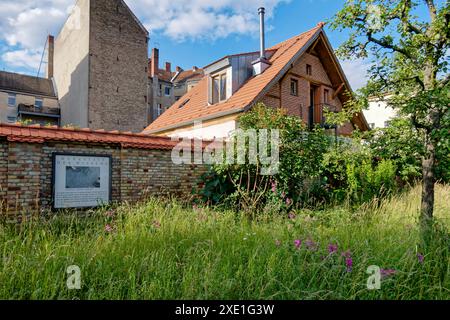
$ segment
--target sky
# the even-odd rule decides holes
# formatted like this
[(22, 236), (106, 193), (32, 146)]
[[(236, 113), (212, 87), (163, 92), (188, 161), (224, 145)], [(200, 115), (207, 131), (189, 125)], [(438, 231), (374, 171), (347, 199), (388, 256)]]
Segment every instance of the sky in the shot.
[[(173, 67), (180, 66), (186, 70), (195, 66), (202, 67), (228, 54), (259, 50), (259, 23), (257, 9), (262, 5), (267, 8), (266, 29), (266, 41), (268, 47), (315, 27), (318, 22), (330, 19), (344, 5), (344, 0), (125, 0), (150, 33), (150, 48), (157, 47), (160, 51), (160, 67), (163, 67), (165, 61), (170, 61)], [(57, 35), (65, 21), (76, 0), (0, 0), (0, 70), (37, 75), (47, 34)], [(358, 89), (365, 84), (368, 61), (342, 61), (343, 67), (353, 88)], [(325, 28), (332, 45), (336, 48), (346, 39), (347, 33), (334, 32)], [(40, 67), (42, 77), (44, 68)]]

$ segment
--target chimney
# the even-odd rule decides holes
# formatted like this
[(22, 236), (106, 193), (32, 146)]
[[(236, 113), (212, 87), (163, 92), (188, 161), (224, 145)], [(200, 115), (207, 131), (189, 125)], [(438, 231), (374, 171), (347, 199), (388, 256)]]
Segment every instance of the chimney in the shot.
[(157, 75), (159, 67), (159, 49), (155, 48), (152, 49), (151, 64), (151, 77), (153, 77), (156, 75)]
[(258, 75), (263, 73), (271, 64), (267, 59), (266, 57), (265, 50), (265, 8), (261, 6), (258, 10), (258, 12), (260, 19), (260, 55), (259, 59), (253, 62), (252, 63), (253, 67), (254, 75)]
[(181, 72), (182, 70), (183, 69), (179, 66), (177, 66), (176, 69), (177, 72)]
[(48, 79), (52, 79), (54, 76), (54, 36), (50, 35), (48, 35), (48, 39), (47, 43), (48, 47), (48, 59), (47, 67), (46, 76)]
[(258, 10), (258, 11), (260, 18), (260, 58), (262, 59), (266, 59), (265, 52), (265, 9), (264, 7), (260, 7)]
[(171, 72), (171, 63), (170, 62), (166, 62), (165, 67), (165, 68), (167, 72)]
[(196, 72), (198, 71), (198, 67), (197, 66), (193, 66), (193, 71)]

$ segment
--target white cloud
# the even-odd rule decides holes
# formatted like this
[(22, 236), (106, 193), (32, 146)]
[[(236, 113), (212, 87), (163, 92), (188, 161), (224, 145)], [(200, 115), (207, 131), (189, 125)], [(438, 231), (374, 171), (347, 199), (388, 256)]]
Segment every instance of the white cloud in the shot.
[(37, 71), (39, 67), (41, 59), (42, 54), (40, 52), (36, 52), (25, 49), (23, 50), (11, 51), (4, 53), (0, 58), (11, 66), (21, 68), (23, 67)]
[(368, 78), (367, 72), (371, 64), (366, 60), (360, 59), (355, 60), (349, 60), (341, 61), (341, 65), (354, 91), (363, 87), (367, 84)]
[[(208, 41), (227, 37), (233, 34), (257, 34), (258, 24), (257, 7), (266, 6), (268, 20), (272, 17), (276, 6), (283, 2), (287, 2), (291, 0), (125, 0), (130, 7), (151, 33), (160, 33), (175, 41), (198, 40), (204, 40)], [(36, 65), (36, 57), (42, 53), (47, 34), (51, 33), (56, 35), (67, 17), (69, 9), (75, 4), (77, 0), (0, 0), (0, 40), (7, 44), (7, 49), (3, 48), (3, 52), (7, 51), (1, 58), (11, 66), (31, 68)]]
[(195, 39), (214, 40), (220, 38), (224, 38), (232, 34), (251, 34), (257, 32), (259, 25), (257, 12), (257, 8), (265, 5), (268, 19), (273, 17), (275, 7), (283, 2), (289, 2), (290, 0), (193, 0), (190, 1), (180, 0), (163, 1), (159, 0), (129, 0), (126, 1), (135, 12), (145, 12), (139, 16), (147, 28), (152, 32), (161, 32), (172, 39), (179, 41), (183, 41), (189, 39)]

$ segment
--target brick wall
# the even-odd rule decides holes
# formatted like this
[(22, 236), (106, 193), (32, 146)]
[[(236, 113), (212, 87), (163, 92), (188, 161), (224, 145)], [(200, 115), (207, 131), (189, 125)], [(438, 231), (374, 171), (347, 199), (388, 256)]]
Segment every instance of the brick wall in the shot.
[[(306, 125), (308, 123), (310, 102), (310, 89), (312, 85), (316, 86), (316, 99), (315, 104), (320, 104), (324, 103), (324, 91), (326, 88), (329, 92), (329, 104), (336, 106), (338, 110), (342, 110), (342, 104), (338, 97), (332, 99), (334, 92), (331, 82), (326, 71), (319, 58), (310, 54), (305, 53), (294, 65), (290, 72), (277, 83), (273, 86), (261, 101), (268, 106), (277, 108), (280, 107), (287, 109), (288, 114), (301, 117)], [(347, 123), (339, 128), (339, 134), (348, 135), (352, 134), (353, 128), (351, 124)], [(291, 95), (291, 79), (298, 80), (298, 96)], [(306, 73), (306, 64), (312, 66), (312, 76)], [(315, 112), (319, 115), (319, 109)]]
[(103, 0), (101, 1), (91, 1), (90, 14), (90, 69), (89, 112), (88, 116), (89, 128), (98, 129), (140, 132), (148, 125), (147, 87), (148, 83), (147, 69), (148, 65), (148, 35), (141, 27), (121, 0)]
[[(199, 177), (206, 172), (207, 167), (202, 165), (174, 165), (171, 159), (171, 149), (146, 148), (128, 147), (113, 143), (106, 143), (67, 141), (68, 136), (61, 135), (61, 141), (47, 141), (18, 138), (0, 135), (0, 203), (1, 213), (13, 214), (19, 212), (33, 213), (45, 209), (50, 209), (52, 204), (52, 153), (59, 153), (109, 155), (112, 157), (112, 198), (114, 202), (127, 201), (135, 202), (149, 196), (164, 193), (179, 195), (191, 194), (192, 188), (197, 185)], [(111, 139), (112, 135), (107, 135), (107, 139)], [(78, 130), (73, 134), (80, 134)], [(135, 139), (140, 135), (134, 135)]]

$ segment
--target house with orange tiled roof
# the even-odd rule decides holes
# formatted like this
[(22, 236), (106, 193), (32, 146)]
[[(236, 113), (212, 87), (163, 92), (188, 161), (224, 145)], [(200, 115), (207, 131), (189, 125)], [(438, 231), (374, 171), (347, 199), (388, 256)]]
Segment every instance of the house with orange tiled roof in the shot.
[[(310, 127), (321, 125), (327, 127), (324, 110), (339, 111), (350, 97), (351, 87), (336, 56), (324, 30), (324, 23), (320, 23), (312, 29), (265, 50), (264, 34), (264, 10), (260, 10), (261, 20), (261, 47), (259, 52), (229, 55), (204, 67), (205, 75), (197, 85), (143, 131), (147, 134), (175, 137), (203, 138), (207, 139), (226, 137), (239, 126), (239, 116), (260, 102), (270, 107), (285, 109), (289, 115), (298, 116)], [(354, 115), (350, 122), (332, 129), (336, 134), (348, 136), (356, 129), (364, 131), (370, 130), (362, 112)]]

